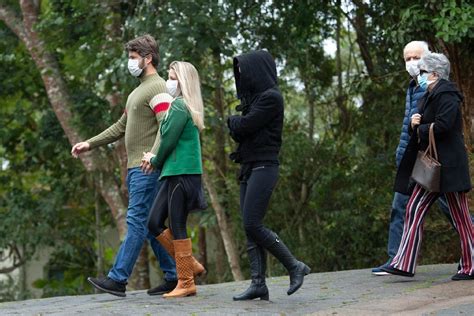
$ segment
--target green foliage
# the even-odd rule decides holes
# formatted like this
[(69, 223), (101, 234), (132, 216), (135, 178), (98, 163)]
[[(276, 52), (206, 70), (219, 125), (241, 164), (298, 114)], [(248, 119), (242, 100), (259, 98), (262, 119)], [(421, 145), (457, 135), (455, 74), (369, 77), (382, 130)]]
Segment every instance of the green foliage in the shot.
[(466, 2), (462, 1), (460, 6), (455, 0), (445, 1), (445, 5), (439, 12), (439, 16), (433, 19), (433, 21), (437, 31), (436, 36), (442, 39), (446, 42), (455, 42), (460, 43), (465, 37), (474, 38), (474, 22), (473, 18), (474, 14), (474, 6)]
[(406, 42), (408, 36), (419, 36), (420, 32), (427, 35), (426, 40), (438, 39), (448, 43), (452, 43), (461, 44), (467, 40), (472, 40), (474, 37), (474, 21), (472, 18), (474, 15), (474, 5), (468, 1), (460, 1), (451, 0), (447, 1), (433, 1), (414, 3), (410, 6), (397, 8), (401, 18), (399, 22), (388, 28), (389, 32), (397, 42), (401, 43)]

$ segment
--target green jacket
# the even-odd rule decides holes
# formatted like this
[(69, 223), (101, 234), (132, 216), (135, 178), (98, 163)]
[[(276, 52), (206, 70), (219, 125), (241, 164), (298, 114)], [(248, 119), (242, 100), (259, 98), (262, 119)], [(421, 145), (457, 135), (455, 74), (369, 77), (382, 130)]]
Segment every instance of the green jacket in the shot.
[(174, 100), (171, 104), (169, 111), (161, 123), (160, 132), (161, 139), (159, 148), (156, 156), (151, 159), (152, 165), (157, 169), (161, 169), (161, 174), (160, 179), (170, 176), (188, 174), (202, 174), (201, 148), (198, 128), (194, 124), (191, 116), (182, 98), (181, 97)]

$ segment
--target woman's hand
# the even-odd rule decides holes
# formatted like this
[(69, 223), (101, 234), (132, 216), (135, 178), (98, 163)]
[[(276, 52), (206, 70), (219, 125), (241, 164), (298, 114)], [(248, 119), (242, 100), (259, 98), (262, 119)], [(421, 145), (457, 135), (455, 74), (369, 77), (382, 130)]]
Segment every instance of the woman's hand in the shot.
[(146, 174), (148, 174), (152, 172), (154, 168), (153, 167), (151, 163), (151, 159), (156, 156), (150, 152), (145, 153), (144, 151), (143, 155), (144, 154), (143, 158), (142, 158), (140, 167), (142, 171)]
[(150, 162), (152, 158), (156, 156), (156, 155), (150, 152), (145, 153), (145, 152), (143, 153), (144, 155), (142, 159), (142, 161), (147, 161), (145, 162), (152, 163)]
[(414, 129), (416, 125), (417, 126), (420, 125), (421, 121), (421, 115), (417, 113), (418, 114), (413, 114), (411, 118), (411, 128)]

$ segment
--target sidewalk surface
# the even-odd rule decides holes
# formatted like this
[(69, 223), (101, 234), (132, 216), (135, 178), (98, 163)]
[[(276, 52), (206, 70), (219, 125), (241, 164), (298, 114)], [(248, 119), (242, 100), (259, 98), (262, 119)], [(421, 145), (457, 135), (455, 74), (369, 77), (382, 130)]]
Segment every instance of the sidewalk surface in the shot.
[(128, 292), (126, 298), (120, 298), (107, 294), (61, 297), (4, 303), (0, 304), (0, 315), (176, 315), (358, 315), (474, 315), (474, 281), (451, 281), (450, 277), (456, 272), (456, 264), (420, 266), (414, 279), (395, 276), (372, 276), (369, 269), (313, 274), (308, 275), (302, 288), (291, 296), (287, 296), (288, 277), (269, 278), (270, 301), (254, 301), (234, 302), (231, 297), (247, 288), (249, 281), (199, 286), (197, 296), (178, 299), (165, 299), (160, 296), (148, 296), (145, 291)]

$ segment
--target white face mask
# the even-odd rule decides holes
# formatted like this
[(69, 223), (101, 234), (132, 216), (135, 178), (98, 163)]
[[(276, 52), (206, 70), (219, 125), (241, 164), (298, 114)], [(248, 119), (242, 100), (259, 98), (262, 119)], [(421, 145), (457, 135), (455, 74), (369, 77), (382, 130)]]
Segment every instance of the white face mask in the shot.
[(174, 97), (177, 97), (179, 93), (178, 88), (178, 80), (172, 80), (168, 79), (166, 82), (166, 86), (169, 93), (171, 95)]
[(419, 72), (418, 63), (419, 65), (419, 60), (411, 60), (407, 62), (406, 63), (406, 69), (409, 74), (413, 77), (414, 77), (418, 76)]
[(139, 67), (139, 59), (129, 59), (128, 62), (128, 69), (131, 75), (135, 77), (136, 77), (140, 76), (143, 71), (144, 70)]

